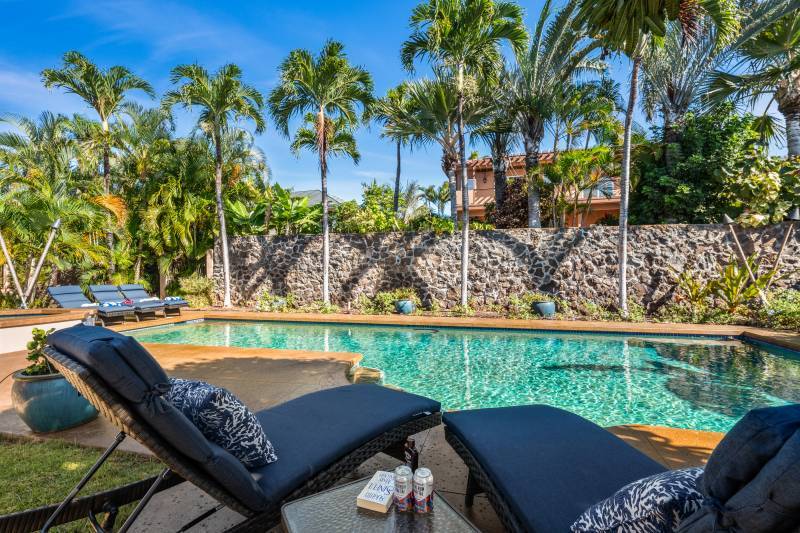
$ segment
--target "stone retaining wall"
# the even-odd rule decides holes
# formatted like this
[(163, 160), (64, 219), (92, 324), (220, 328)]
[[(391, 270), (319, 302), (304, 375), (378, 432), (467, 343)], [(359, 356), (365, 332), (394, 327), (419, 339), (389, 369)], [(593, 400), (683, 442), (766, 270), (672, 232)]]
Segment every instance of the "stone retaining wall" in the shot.
[[(470, 293), (477, 306), (507, 302), (508, 296), (534, 290), (554, 292), (568, 299), (587, 299), (600, 303), (615, 302), (617, 262), (617, 227), (594, 226), (590, 228), (548, 229), (521, 229), (472, 232), (470, 242)], [(427, 303), (434, 299), (446, 308), (457, 304), (459, 296), (460, 234), (438, 235), (431, 233), (389, 233), (385, 234), (331, 234), (331, 293), (333, 302), (345, 306), (363, 293), (370, 295), (381, 290), (410, 286), (417, 288)], [(728, 228), (722, 225), (660, 225), (631, 227), (629, 231), (629, 290), (631, 298), (651, 308), (669, 300), (674, 292), (675, 273), (689, 267), (709, 278), (733, 255), (733, 244)], [(293, 293), (301, 304), (321, 299), (321, 235), (303, 235), (287, 237), (237, 237), (231, 239), (232, 298), (235, 305), (252, 305), (263, 291), (278, 294)], [(789, 224), (757, 229), (740, 229), (736, 232), (747, 254), (758, 252), (772, 264)], [(775, 285), (800, 288), (800, 231), (795, 231), (784, 253), (782, 272), (788, 273)], [(218, 247), (215, 251), (214, 276), (221, 296), (222, 266)]]

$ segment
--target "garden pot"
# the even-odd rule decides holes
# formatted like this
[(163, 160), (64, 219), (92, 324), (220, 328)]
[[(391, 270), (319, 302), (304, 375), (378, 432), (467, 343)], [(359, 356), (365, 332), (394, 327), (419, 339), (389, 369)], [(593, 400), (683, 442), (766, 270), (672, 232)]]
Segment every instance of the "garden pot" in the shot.
[(412, 300), (403, 299), (395, 302), (395, 307), (398, 313), (407, 315), (412, 314), (416, 311), (416, 305)]
[(31, 376), (23, 375), (21, 370), (14, 374), (11, 394), (13, 406), (18, 415), (32, 431), (39, 433), (47, 433), (66, 429), (80, 425), (93, 419), (98, 415), (98, 411), (82, 396), (75, 389), (61, 374), (54, 374)]
[(554, 318), (556, 310), (556, 306), (554, 302), (548, 302), (536, 302), (532, 304), (533, 310), (541, 316), (545, 318)]

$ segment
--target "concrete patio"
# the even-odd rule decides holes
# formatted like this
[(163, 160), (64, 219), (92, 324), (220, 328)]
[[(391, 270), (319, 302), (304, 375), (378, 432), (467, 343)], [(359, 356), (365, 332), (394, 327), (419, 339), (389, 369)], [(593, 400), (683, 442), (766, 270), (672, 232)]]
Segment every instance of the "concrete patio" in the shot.
[[(147, 345), (170, 375), (208, 381), (231, 390), (254, 410), (265, 408), (315, 390), (347, 384), (347, 373), (353, 363), (360, 358), (359, 354), (278, 351), (271, 350), (162, 345)], [(463, 502), (466, 486), (466, 467), (445, 442), (442, 426), (417, 435), (417, 443), (421, 450), (421, 463), (433, 469), (437, 488), (452, 505), (459, 509), (484, 532), (502, 531), (498, 520), (487, 500), (479, 495), (472, 510), (464, 509)], [(703, 464), (722, 434), (644, 426), (622, 426), (611, 428), (613, 432), (666, 466), (674, 468)], [(137, 522), (135, 531), (175, 530), (191, 518), (216, 505), (214, 500), (187, 482), (158, 494)], [(47, 436), (92, 446), (106, 447), (112, 440), (117, 431), (101, 417), (83, 426)], [(11, 379), (0, 384), (0, 433), (34, 436), (14, 413), (10, 401)], [(366, 463), (343, 482), (371, 475), (377, 469), (391, 469), (399, 463), (389, 456), (379, 455)], [(241, 519), (235, 512), (224, 509), (192, 531), (219, 531)], [(0, 355), (0, 375), (4, 376), (14, 370), (25, 366), (24, 351)], [(147, 454), (146, 449), (131, 439), (127, 439), (121, 448)]]

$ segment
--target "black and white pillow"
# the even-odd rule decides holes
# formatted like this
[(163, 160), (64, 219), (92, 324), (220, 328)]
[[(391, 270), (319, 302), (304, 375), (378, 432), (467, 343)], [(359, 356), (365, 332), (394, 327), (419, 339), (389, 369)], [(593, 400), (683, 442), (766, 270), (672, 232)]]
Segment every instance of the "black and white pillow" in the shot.
[(248, 467), (258, 467), (276, 461), (277, 457), (271, 443), (267, 438), (261, 425), (255, 416), (242, 402), (226, 389), (214, 386), (205, 382), (170, 377), (170, 391), (163, 396), (196, 426), (207, 439), (230, 453)]
[(601, 532), (626, 533), (663, 533), (672, 532), (679, 526), (681, 521), (701, 507), (703, 498), (697, 487), (699, 479), (703, 472), (703, 468), (690, 468), (681, 470), (670, 471), (638, 480), (623, 487), (610, 497), (592, 506), (583, 513), (571, 527), (572, 533), (597, 533)]

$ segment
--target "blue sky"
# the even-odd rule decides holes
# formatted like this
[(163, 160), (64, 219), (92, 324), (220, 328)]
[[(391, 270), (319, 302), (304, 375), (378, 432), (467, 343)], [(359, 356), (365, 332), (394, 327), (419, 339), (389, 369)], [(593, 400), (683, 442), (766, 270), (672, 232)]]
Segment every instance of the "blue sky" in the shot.
[[(399, 48), (409, 34), (408, 17), (417, 0), (373, 1), (325, 1), (283, 2), (250, 0), (226, 2), (196, 1), (71, 0), (53, 1), (0, 0), (4, 21), (0, 62), (0, 113), (15, 113), (33, 116), (45, 109), (61, 113), (90, 112), (78, 97), (42, 87), (39, 74), (43, 68), (57, 67), (64, 51), (76, 49), (104, 67), (121, 63), (149, 81), (160, 94), (169, 88), (169, 70), (177, 64), (197, 62), (212, 70), (229, 61), (241, 65), (246, 80), (266, 95), (276, 83), (278, 63), (294, 48), (306, 48), (316, 53), (330, 37), (343, 42), (351, 61), (368, 69), (373, 76), (377, 96), (407, 77), (399, 62)], [(380, 129), (374, 125), (357, 133), (362, 160), (358, 167), (346, 160), (331, 162), (330, 193), (345, 198), (358, 198), (362, 182), (374, 179), (387, 183), (393, 180), (395, 164), (394, 147), (379, 137)], [(296, 158), (289, 151), (287, 141), (271, 126), (256, 141), (266, 154), (276, 182), (299, 189), (319, 188), (315, 158), (309, 154)], [(403, 153), (403, 178), (424, 184), (441, 183), (440, 152), (433, 147)], [(612, 61), (612, 74), (626, 89), (628, 65), (623, 58)], [(529, 27), (536, 21), (542, 1), (522, 1)], [(188, 133), (193, 125), (193, 114), (178, 115), (178, 134)], [(486, 149), (477, 145), (476, 149), (483, 155)], [(138, 95), (143, 104), (149, 101)]]

